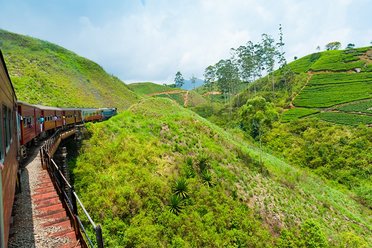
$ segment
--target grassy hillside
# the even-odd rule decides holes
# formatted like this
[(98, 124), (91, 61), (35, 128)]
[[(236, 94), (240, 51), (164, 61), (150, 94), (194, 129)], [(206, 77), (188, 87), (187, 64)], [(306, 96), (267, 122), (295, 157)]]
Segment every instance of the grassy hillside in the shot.
[(189, 107), (194, 107), (200, 105), (206, 104), (207, 100), (201, 95), (195, 91), (189, 91), (177, 88), (173, 88), (165, 85), (159, 85), (154, 83), (148, 82), (142, 83), (136, 83), (128, 85), (130, 89), (131, 89), (136, 93), (140, 95), (167, 98), (171, 99), (176, 102), (182, 106)]
[(103, 224), (104, 239), (108, 247), (157, 247), (161, 246), (180, 247), (291, 247), (308, 247), (311, 243), (317, 247), (366, 247), (372, 242), (371, 209), (366, 208), (353, 198), (349, 191), (342, 192), (334, 189), (310, 172), (296, 168), (273, 156), (256, 148), (235, 135), (230, 134), (190, 111), (167, 99), (161, 98), (148, 98), (106, 122), (89, 125), (90, 139), (85, 141), (82, 153), (78, 159), (74, 171), (76, 188), (95, 220)]
[[(312, 54), (291, 62), (284, 68), (275, 72), (271, 75), (260, 79), (251, 84), (234, 99), (234, 106), (239, 107), (245, 104), (247, 100), (256, 96), (262, 96), (273, 103), (278, 107), (284, 109), (282, 120), (286, 122), (300, 118), (314, 117), (323, 120), (339, 124), (346, 124), (355, 125), (359, 123), (364, 124), (372, 124), (372, 118), (368, 113), (368, 109), (372, 108), (371, 102), (372, 96), (372, 47), (364, 47), (353, 49), (321, 52)], [(325, 114), (313, 115), (319, 112), (328, 112)], [(357, 111), (352, 111), (355, 107)], [(359, 111), (361, 107), (363, 111)]]
[(117, 78), (108, 74), (97, 64), (61, 47), (48, 42), (37, 39), (0, 30), (0, 49), (3, 51), (7, 65), (18, 99), (24, 101), (35, 104), (41, 104), (55, 106), (78, 107), (105, 107), (114, 106), (124, 110), (137, 100), (137, 95), (130, 90), (124, 83)]
[(178, 89), (172, 88), (168, 86), (164, 85), (161, 85), (149, 82), (141, 82), (139, 83), (133, 83), (128, 85), (129, 88), (133, 91), (139, 95), (148, 95), (150, 94), (164, 92), (169, 91), (180, 90)]
[[(341, 190), (345, 188), (353, 192), (355, 199), (367, 207), (372, 208), (372, 181), (371, 173), (372, 167), (370, 129), (366, 126), (371, 126), (372, 122), (371, 108), (372, 76), (370, 69), (372, 58), (372, 47), (340, 51), (327, 51), (310, 55), (292, 62), (288, 66), (250, 84), (246, 89), (236, 96), (233, 102), (222, 111), (216, 112), (208, 118), (216, 123), (225, 127), (244, 130), (247, 138), (256, 140), (269, 149), (271, 153), (281, 156), (287, 161), (300, 168), (308, 168), (326, 180), (336, 188)], [(246, 110), (258, 108), (246, 101), (259, 97), (264, 97), (269, 104), (263, 106), (251, 115), (241, 115)], [(267, 107), (272, 105), (276, 108), (269, 110), (280, 114), (279, 121), (267, 119)]]

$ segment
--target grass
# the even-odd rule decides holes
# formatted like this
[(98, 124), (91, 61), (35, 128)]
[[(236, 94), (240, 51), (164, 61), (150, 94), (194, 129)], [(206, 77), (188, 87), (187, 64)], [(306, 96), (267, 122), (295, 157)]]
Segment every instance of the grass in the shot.
[(319, 112), (320, 111), (315, 109), (301, 108), (295, 108), (287, 110), (283, 113), (282, 118), (281, 120), (284, 122), (288, 122), (296, 119), (311, 115)]
[(353, 102), (336, 108), (336, 109), (347, 112), (355, 112), (368, 113), (372, 113), (372, 99), (369, 99), (365, 101)]
[(372, 124), (372, 116), (345, 113), (333, 112), (324, 112), (317, 114), (316, 117), (326, 121), (338, 124), (348, 125), (352, 125), (357, 126), (355, 125), (363, 124), (367, 125), (368, 124)]
[(179, 93), (175, 94), (159, 94), (154, 97), (168, 98), (173, 100), (179, 104), (179, 105), (184, 106), (184, 93)]
[[(343, 246), (343, 234), (350, 232), (365, 242), (371, 242), (371, 210), (362, 206), (347, 193), (336, 190), (319, 178), (306, 170), (297, 168), (261, 150), (240, 138), (227, 132), (168, 99), (160, 98), (148, 98), (133, 106), (128, 110), (104, 123), (88, 125), (92, 138), (84, 143), (84, 150), (78, 159), (75, 174), (77, 189), (87, 207), (97, 221), (103, 224), (104, 239), (108, 246), (160, 246), (175, 245), (212, 247), (233, 245), (254, 246), (275, 246), (275, 241), (282, 230), (297, 230), (307, 219), (312, 219), (320, 224), (331, 246)], [(170, 211), (171, 199), (175, 181), (180, 178), (186, 180), (188, 197), (174, 216)]]
[(54, 44), (45, 41), (0, 30), (0, 47), (4, 54), (5, 59), (18, 99), (29, 103), (63, 107), (117, 107), (120, 109), (125, 109), (138, 100), (138, 96), (133, 92), (121, 81), (117, 77), (107, 74), (101, 66), (85, 58), (79, 56), (74, 53)]
[(339, 50), (325, 51), (312, 54), (306, 56), (290, 63), (289, 66), (291, 70), (297, 73), (312, 71), (333, 71), (335, 72), (352, 70), (356, 68), (361, 68), (361, 70), (366, 72), (370, 70), (371, 66), (366, 64), (367, 63), (358, 58), (372, 48), (370, 47), (364, 47), (362, 48), (353, 49), (347, 50)]
[(146, 95), (154, 93), (158, 93), (168, 91), (179, 90), (181, 89), (176, 88), (172, 88), (168, 86), (164, 85), (157, 84), (150, 82), (143, 82), (139, 83), (133, 83), (128, 85), (129, 88), (136, 93), (140, 95)]

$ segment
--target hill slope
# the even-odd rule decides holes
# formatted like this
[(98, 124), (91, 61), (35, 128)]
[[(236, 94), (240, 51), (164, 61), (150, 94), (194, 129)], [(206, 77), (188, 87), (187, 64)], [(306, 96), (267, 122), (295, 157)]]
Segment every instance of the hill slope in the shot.
[(202, 104), (206, 104), (208, 102), (205, 98), (195, 91), (190, 91), (177, 88), (173, 88), (165, 85), (161, 85), (149, 82), (144, 82), (142, 83), (137, 83), (129, 84), (128, 87), (138, 94), (144, 96), (163, 97), (168, 98), (173, 100), (182, 106), (187, 107), (194, 107)]
[(148, 98), (133, 106), (128, 110), (106, 122), (90, 125), (91, 138), (84, 143), (82, 155), (78, 158), (74, 171), (76, 187), (94, 219), (103, 224), (104, 240), (108, 246), (129, 246), (156, 247), (163, 246), (186, 247), (222, 247), (231, 246), (254, 247), (287, 247), (296, 244), (302, 248), (311, 244), (323, 247), (328, 243), (332, 246), (347, 246), (351, 242), (357, 247), (367, 246), (367, 242), (371, 243), (371, 210), (361, 205), (347, 194), (331, 188), (313, 174), (293, 167), (279, 159), (256, 148), (248, 143), (212, 124), (189, 110), (183, 108), (168, 99), (158, 98)]
[(0, 48), (3, 52), (12, 81), (15, 88), (18, 99), (24, 101), (35, 104), (40, 104), (54, 106), (77, 107), (106, 107), (113, 106), (123, 109), (128, 107), (138, 99), (137, 95), (128, 89), (126, 85), (116, 77), (109, 75), (97, 64), (61, 47), (48, 42), (33, 38), (8, 32), (4, 30), (0, 30)]
[(363, 47), (354, 49), (331, 51), (327, 51), (311, 54), (294, 61), (282, 70), (278, 70), (269, 77), (264, 77), (249, 85), (247, 89), (245, 90), (235, 98), (235, 106), (241, 106), (246, 103), (247, 99), (251, 98), (256, 95), (264, 96), (268, 100), (272, 102), (277, 106), (286, 109), (283, 114), (283, 120), (288, 121), (295, 120), (299, 118), (311, 116), (323, 120), (340, 124), (356, 125), (360, 123), (365, 124), (372, 124), (372, 117), (368, 113), (368, 109), (372, 108), (371, 102), (372, 96), (372, 47)]

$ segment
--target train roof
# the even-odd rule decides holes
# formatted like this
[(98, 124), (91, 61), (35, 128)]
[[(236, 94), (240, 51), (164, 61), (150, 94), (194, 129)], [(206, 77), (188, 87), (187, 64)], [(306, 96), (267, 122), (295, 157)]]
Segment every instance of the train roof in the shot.
[(0, 56), (1, 64), (2, 64), (5, 71), (5, 73), (9, 81), (9, 83), (12, 89), (13, 93), (14, 96), (17, 101), (17, 96), (16, 96), (14, 88), (10, 78), (9, 73), (7, 69), (7, 67), (4, 59), (3, 54), (0, 48)]

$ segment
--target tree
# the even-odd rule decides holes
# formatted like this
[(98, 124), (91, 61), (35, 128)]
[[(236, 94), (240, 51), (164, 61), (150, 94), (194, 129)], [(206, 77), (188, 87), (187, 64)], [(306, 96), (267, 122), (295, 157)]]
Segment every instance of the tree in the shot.
[(320, 49), (321, 49), (319, 45), (316, 47), (317, 52), (318, 51), (320, 51)]
[(246, 131), (254, 138), (259, 139), (262, 134), (266, 129), (271, 128), (273, 122), (278, 119), (278, 114), (274, 107), (272, 103), (266, 101), (265, 98), (258, 96), (260, 97), (254, 97), (253, 99), (249, 99), (245, 105), (241, 109), (240, 115), (241, 119), (241, 125), (245, 131)]
[(192, 86), (193, 84), (193, 89), (195, 89), (195, 84), (197, 79), (193, 74), (192, 77), (190, 79)]
[(279, 67), (282, 68), (287, 64), (287, 62), (284, 55), (285, 55), (284, 48), (285, 43), (283, 41), (283, 33), (281, 23), (279, 26), (279, 42), (275, 45), (277, 45), (278, 51), (275, 52), (277, 52)]
[(232, 60), (229, 59), (225, 60), (221, 60), (215, 65), (216, 71), (215, 73), (217, 85), (220, 91), (224, 94), (225, 98), (225, 100), (228, 94), (230, 98), (232, 96), (231, 95), (236, 93), (237, 89), (237, 84), (240, 82), (238, 69)]
[(327, 44), (326, 43), (325, 49), (328, 50), (337, 50), (341, 48), (341, 43), (337, 41), (333, 41), (335, 42), (331, 42)]
[(184, 79), (180, 71), (178, 71), (175, 76), (174, 83), (175, 81), (175, 85), (177, 88), (181, 88), (184, 84)]
[(346, 47), (346, 49), (353, 49), (355, 46), (355, 44), (351, 43), (349, 43)]

